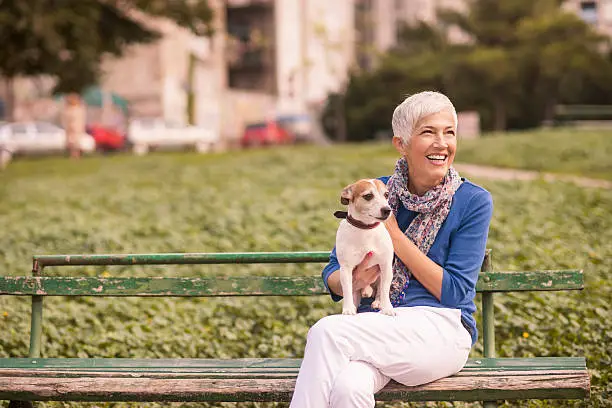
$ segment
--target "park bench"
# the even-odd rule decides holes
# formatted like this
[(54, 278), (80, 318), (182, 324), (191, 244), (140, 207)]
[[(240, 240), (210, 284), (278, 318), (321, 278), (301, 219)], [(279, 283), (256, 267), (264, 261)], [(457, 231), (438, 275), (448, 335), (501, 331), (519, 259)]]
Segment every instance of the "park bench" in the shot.
[(554, 117), (553, 122), (557, 125), (565, 125), (569, 124), (575, 127), (586, 128), (608, 128), (612, 127), (612, 105), (557, 105), (554, 109)]
[[(33, 276), (0, 276), (0, 295), (32, 296), (30, 347), (28, 358), (0, 358), (0, 400), (23, 401), (55, 401), (290, 401), (301, 359), (217, 359), (41, 358), (42, 345), (43, 301), (46, 296), (133, 296), (140, 297), (163, 296), (186, 297), (255, 296), (310, 296), (328, 294), (319, 276), (297, 277), (243, 276), (221, 277), (133, 277), (43, 276), (43, 268), (70, 265), (142, 265), (283, 263), (328, 262), (330, 252), (224, 253), (34, 256)], [(581, 270), (513, 272), (493, 271), (489, 250), (484, 261), (476, 290), (482, 294), (482, 311), (484, 358), (471, 358), (464, 369), (456, 375), (416, 387), (407, 387), (392, 381), (376, 395), (377, 400), (430, 401), (484, 401), (487, 407), (496, 406), (497, 400), (538, 399), (587, 399), (590, 392), (590, 380), (584, 357), (495, 358), (494, 297), (497, 292), (576, 290), (583, 289), (583, 275)], [(12, 406), (23, 406), (24, 402), (13, 402)]]

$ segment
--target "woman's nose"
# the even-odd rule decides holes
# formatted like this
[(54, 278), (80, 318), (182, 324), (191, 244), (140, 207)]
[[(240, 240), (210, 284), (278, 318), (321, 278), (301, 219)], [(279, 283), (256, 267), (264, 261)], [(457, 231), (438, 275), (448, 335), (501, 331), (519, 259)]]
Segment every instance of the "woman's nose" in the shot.
[(444, 136), (445, 135), (438, 135), (434, 142), (434, 146), (439, 147), (445, 148), (448, 147), (448, 144)]

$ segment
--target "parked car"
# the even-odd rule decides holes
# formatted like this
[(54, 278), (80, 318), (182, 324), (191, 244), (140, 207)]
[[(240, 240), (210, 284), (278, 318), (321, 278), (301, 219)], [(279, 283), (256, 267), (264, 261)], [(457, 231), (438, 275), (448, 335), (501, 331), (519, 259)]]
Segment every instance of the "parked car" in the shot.
[(126, 136), (115, 129), (97, 124), (92, 124), (87, 127), (87, 133), (91, 135), (95, 141), (97, 149), (103, 151), (115, 151), (123, 149), (126, 144)]
[(307, 142), (312, 142), (313, 136), (313, 119), (310, 115), (304, 114), (298, 114), (294, 115), (280, 115), (276, 119), (280, 126), (292, 133), (296, 143)]
[(197, 152), (206, 152), (211, 150), (219, 141), (219, 135), (210, 129), (200, 126), (184, 126), (165, 121), (159, 118), (139, 118), (130, 120), (128, 131), (128, 138), (134, 153), (140, 155), (148, 153), (150, 149), (179, 147), (186, 146), (193, 146)]
[[(5, 160), (7, 155), (9, 160), (14, 155), (42, 154), (63, 152), (67, 150), (67, 140), (65, 130), (49, 122), (38, 121), (36, 122), (18, 122), (8, 123), (0, 126), (0, 149), (4, 152)], [(95, 149), (95, 141), (91, 136), (85, 133), (79, 138), (79, 146), (82, 153), (92, 153)]]
[(241, 138), (241, 145), (244, 147), (256, 146), (275, 145), (292, 143), (294, 139), (294, 135), (276, 121), (266, 121), (268, 122), (255, 123), (247, 125)]

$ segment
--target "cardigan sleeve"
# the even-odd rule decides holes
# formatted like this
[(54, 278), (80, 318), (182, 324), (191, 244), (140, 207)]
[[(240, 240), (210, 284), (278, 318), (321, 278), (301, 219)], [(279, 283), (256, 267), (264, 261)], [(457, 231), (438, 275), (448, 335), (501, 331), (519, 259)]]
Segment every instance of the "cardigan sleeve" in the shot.
[(489, 227), (493, 209), (493, 201), (489, 192), (482, 190), (471, 198), (459, 227), (451, 236), (448, 256), (443, 268), (443, 276), (440, 303), (446, 307), (457, 308), (474, 297), (479, 272), (484, 258)]
[(328, 279), (331, 274), (340, 268), (336, 254), (336, 250), (335, 245), (330, 254), (330, 260), (328, 264), (324, 268), (322, 272), (322, 276), (324, 284), (327, 290), (330, 294), (333, 301), (337, 302), (341, 300), (342, 296), (337, 295), (332, 292), (331, 291), (328, 284)]

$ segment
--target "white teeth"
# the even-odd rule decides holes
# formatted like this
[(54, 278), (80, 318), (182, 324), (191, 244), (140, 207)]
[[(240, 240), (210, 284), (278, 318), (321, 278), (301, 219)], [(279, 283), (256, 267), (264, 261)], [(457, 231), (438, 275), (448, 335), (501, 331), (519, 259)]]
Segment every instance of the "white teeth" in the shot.
[(439, 160), (443, 160), (447, 158), (446, 157), (445, 155), (427, 155), (429, 156), (425, 156), (429, 159)]

